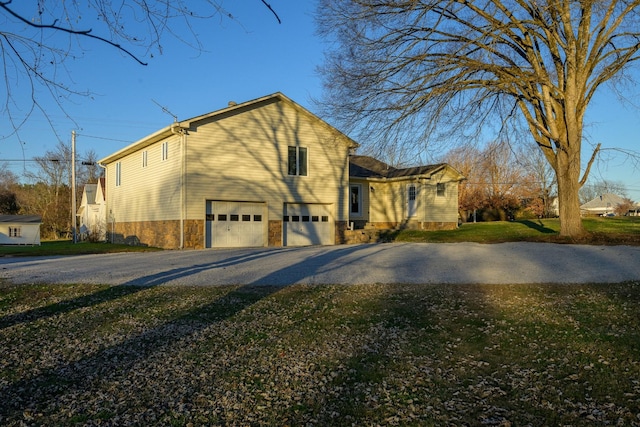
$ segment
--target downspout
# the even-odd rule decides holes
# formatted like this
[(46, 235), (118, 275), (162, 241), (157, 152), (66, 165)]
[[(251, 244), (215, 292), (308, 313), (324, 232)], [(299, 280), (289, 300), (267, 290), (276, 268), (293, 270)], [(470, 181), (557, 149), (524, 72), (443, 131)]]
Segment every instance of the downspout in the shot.
[(180, 135), (181, 157), (180, 189), (180, 238), (179, 249), (184, 249), (184, 240), (185, 228), (184, 226), (186, 213), (185, 184), (186, 162), (186, 131), (177, 123), (171, 126), (171, 132), (175, 135)]

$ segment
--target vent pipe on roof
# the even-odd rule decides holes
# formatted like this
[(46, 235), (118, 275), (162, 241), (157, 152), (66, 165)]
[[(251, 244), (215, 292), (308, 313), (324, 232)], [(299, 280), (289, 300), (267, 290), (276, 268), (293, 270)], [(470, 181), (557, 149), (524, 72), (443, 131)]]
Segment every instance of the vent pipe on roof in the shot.
[(229, 107), (232, 107), (237, 105), (237, 102), (233, 101), (229, 101), (228, 104)]

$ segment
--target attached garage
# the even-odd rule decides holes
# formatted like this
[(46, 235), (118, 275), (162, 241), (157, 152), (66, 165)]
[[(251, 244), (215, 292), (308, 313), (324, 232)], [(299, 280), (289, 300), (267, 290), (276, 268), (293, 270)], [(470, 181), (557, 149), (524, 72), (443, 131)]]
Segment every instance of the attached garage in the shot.
[(283, 221), (283, 242), (285, 246), (329, 245), (334, 244), (334, 222), (331, 215), (331, 205), (323, 204), (305, 204), (287, 203), (284, 208)]
[(266, 246), (266, 204), (253, 202), (212, 201), (208, 201), (206, 217), (206, 247), (212, 248), (247, 247), (259, 247)]

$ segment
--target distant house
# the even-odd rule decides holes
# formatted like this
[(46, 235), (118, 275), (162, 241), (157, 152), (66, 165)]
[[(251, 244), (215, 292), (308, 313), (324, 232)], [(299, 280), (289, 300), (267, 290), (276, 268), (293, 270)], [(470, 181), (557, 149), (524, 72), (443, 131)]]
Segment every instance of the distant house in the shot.
[(77, 214), (79, 221), (79, 226), (80, 238), (84, 239), (89, 238), (99, 240), (106, 240), (106, 210), (105, 187), (105, 178), (100, 178), (97, 184), (86, 184), (83, 193), (80, 205), (78, 209)]
[(609, 193), (607, 193), (596, 197), (588, 202), (580, 206), (581, 212), (583, 216), (603, 216), (609, 214), (613, 214), (617, 206), (625, 203), (625, 199), (617, 195)]
[(433, 230), (434, 229), (453, 229), (458, 227), (458, 183), (465, 178), (456, 170), (447, 164), (439, 164), (406, 168), (395, 168), (372, 157), (352, 155), (349, 159), (350, 204), (350, 218), (355, 228), (372, 228), (376, 229), (405, 228)]
[(170, 125), (100, 160), (106, 171), (104, 216), (110, 240), (143, 244), (166, 248), (196, 248), (326, 245), (349, 243), (355, 227), (388, 228), (405, 226), (420, 228), (453, 228), (457, 226), (457, 182), (463, 177), (447, 164), (397, 169), (369, 157), (351, 156), (359, 144), (282, 94), (276, 93), (240, 104), (232, 102), (225, 108)]
[(0, 245), (40, 245), (40, 227), (42, 220), (41, 216), (29, 215), (0, 215)]

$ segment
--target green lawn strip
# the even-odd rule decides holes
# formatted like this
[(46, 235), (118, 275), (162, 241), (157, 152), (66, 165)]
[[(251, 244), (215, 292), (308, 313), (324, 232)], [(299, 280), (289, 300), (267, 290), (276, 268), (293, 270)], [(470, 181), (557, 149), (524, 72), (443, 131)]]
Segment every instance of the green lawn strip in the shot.
[(128, 245), (123, 244), (80, 242), (74, 244), (72, 241), (65, 240), (63, 241), (44, 241), (39, 245), (34, 246), (22, 245), (18, 246), (14, 245), (0, 246), (0, 256), (41, 256), (64, 255), (98, 254), (124, 252), (145, 252), (162, 250), (157, 248), (142, 245), (138, 246)]
[[(195, 424), (320, 425), (384, 424), (417, 425), (579, 425), (587, 423), (633, 425), (640, 415), (640, 283), (613, 285), (456, 285), (389, 285), (254, 287), (158, 287), (104, 295), (105, 287), (50, 287), (76, 301), (74, 308), (0, 328), (0, 346), (9, 356), (0, 360), (0, 423), (4, 425), (36, 424), (69, 425), (107, 421), (112, 424), (179, 425)], [(37, 309), (59, 303), (37, 285), (22, 285), (20, 290), (7, 286), (0, 288), (0, 296), (7, 307), (4, 313)], [(100, 303), (79, 304), (102, 292)]]
[(488, 243), (496, 243), (520, 241), (562, 243), (603, 244), (627, 244), (636, 245), (640, 244), (640, 217), (615, 217), (611, 218), (583, 218), (583, 224), (587, 233), (580, 238), (564, 238), (559, 236), (560, 224), (558, 219), (527, 220), (466, 223), (454, 230), (442, 230), (428, 231), (407, 229), (385, 232), (381, 236), (381, 240), (388, 241), (421, 242), (430, 243), (458, 243), (465, 242)]

